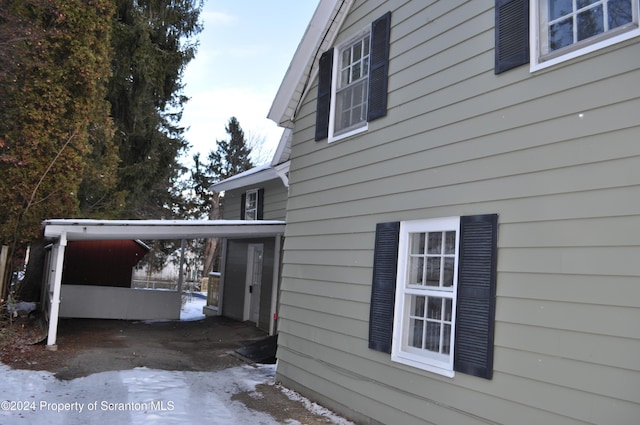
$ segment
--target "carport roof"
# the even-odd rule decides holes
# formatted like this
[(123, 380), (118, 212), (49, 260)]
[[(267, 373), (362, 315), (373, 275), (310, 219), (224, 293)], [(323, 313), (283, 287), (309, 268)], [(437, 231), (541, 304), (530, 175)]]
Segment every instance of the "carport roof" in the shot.
[(59, 239), (63, 234), (66, 240), (101, 240), (144, 239), (148, 240), (173, 239), (232, 238), (267, 237), (284, 233), (285, 221), (249, 220), (102, 220), (80, 219), (51, 219), (42, 222), (45, 239)]

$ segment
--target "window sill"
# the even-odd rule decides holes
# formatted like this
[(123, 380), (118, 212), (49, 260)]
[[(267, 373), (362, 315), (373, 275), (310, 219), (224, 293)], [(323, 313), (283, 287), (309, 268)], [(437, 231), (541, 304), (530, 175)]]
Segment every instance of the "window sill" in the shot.
[(579, 49), (574, 50), (562, 55), (546, 60), (540, 60), (537, 56), (537, 49), (534, 43), (532, 43), (531, 50), (532, 54), (531, 58), (530, 73), (534, 73), (547, 68), (570, 60), (599, 50), (622, 42), (636, 37), (640, 36), (640, 28), (636, 28), (634, 29), (596, 43), (591, 44)]
[(354, 129), (336, 136), (330, 136), (328, 139), (328, 143), (331, 143), (339, 141), (353, 136), (364, 132), (368, 130), (368, 123), (365, 123), (365, 125), (361, 127)]
[(450, 378), (452, 378), (455, 376), (455, 372), (449, 369), (445, 369), (434, 365), (425, 363), (403, 356), (404, 353), (392, 353), (391, 358), (392, 361), (398, 363), (417, 368), (418, 369), (433, 373)]

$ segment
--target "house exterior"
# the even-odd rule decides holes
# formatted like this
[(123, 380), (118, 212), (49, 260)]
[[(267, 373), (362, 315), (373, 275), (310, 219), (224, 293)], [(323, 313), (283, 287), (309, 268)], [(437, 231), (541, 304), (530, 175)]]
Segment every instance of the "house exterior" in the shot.
[[(205, 306), (205, 313), (222, 315), (241, 321), (251, 321), (271, 335), (275, 334), (277, 329), (277, 306), (280, 276), (280, 265), (283, 234), (273, 236), (257, 238), (253, 237), (230, 238), (223, 239), (220, 282), (218, 299), (219, 306)], [(212, 185), (210, 190), (224, 192), (222, 214), (224, 220), (269, 220), (284, 221), (286, 214), (287, 192), (287, 172), (288, 162), (287, 153), (279, 150), (271, 163), (262, 165)], [(290, 132), (284, 132), (283, 137), (287, 138)]]
[(638, 0), (484, 0), (411, 1), (407, 0), (321, 0), (286, 74), (268, 116), (293, 134), (280, 149), (290, 151), (289, 185), (278, 326), (277, 381), (361, 423), (382, 424), (638, 424), (640, 415), (640, 184), (640, 38)]

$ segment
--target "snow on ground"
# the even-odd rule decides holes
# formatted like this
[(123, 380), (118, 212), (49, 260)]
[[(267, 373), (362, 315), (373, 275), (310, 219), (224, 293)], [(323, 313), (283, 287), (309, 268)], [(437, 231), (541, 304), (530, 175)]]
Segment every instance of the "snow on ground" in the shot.
[(206, 293), (192, 292), (194, 293), (187, 293), (183, 294), (183, 300), (187, 300), (183, 304), (181, 309), (180, 318), (183, 321), (201, 320), (206, 317), (203, 313), (203, 308), (206, 304)]
[(274, 365), (254, 367), (248, 365), (215, 372), (180, 372), (138, 368), (131, 370), (99, 373), (69, 381), (59, 381), (51, 373), (19, 370), (14, 370), (0, 363), (0, 373), (3, 377), (0, 392), (0, 423), (5, 425), (30, 424), (67, 425), (97, 423), (104, 425), (145, 424), (192, 424), (204, 422), (216, 425), (279, 424), (268, 414), (248, 409), (242, 402), (230, 400), (234, 394), (243, 391), (254, 391), (257, 384), (272, 381), (275, 371)]
[[(205, 423), (212, 425), (275, 425), (280, 424), (268, 414), (250, 409), (240, 402), (232, 400), (234, 394), (242, 392), (254, 393), (258, 384), (273, 384), (275, 372), (275, 365), (244, 366), (209, 372), (166, 371), (143, 368), (129, 370), (104, 372), (68, 381), (59, 381), (52, 373), (40, 371), (14, 370), (0, 362), (0, 425), (71, 425), (80, 424), (125, 425), (129, 424), (174, 425)], [(336, 424), (349, 425), (353, 424), (293, 392), (283, 389), (284, 394), (291, 399), (303, 402), (310, 411), (325, 416)], [(202, 307), (206, 301), (194, 295), (183, 307), (180, 320), (197, 320), (203, 318)], [(291, 419), (288, 424), (295, 425), (300, 423)]]

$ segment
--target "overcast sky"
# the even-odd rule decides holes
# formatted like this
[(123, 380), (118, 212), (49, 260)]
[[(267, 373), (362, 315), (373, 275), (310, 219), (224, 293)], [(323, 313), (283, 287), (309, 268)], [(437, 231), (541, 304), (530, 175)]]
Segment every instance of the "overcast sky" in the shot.
[(279, 86), (302, 36), (318, 4), (318, 0), (206, 0), (201, 17), (205, 27), (199, 36), (199, 47), (196, 57), (187, 67), (183, 80), (186, 85), (184, 94), (190, 98), (184, 109), (182, 125), (189, 128), (185, 137), (192, 147), (189, 157), (196, 151), (205, 157), (210, 150), (215, 150), (215, 140), (227, 139), (225, 127), (230, 117), (235, 115), (247, 136), (265, 138), (265, 151), (274, 152), (283, 130), (266, 117)]

